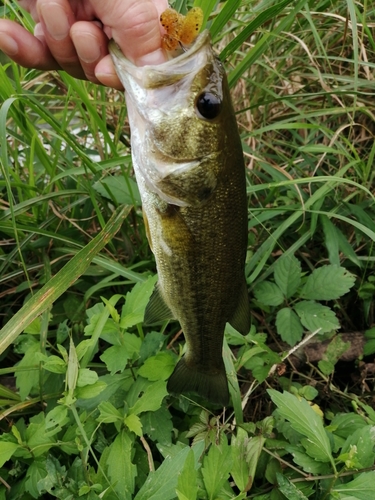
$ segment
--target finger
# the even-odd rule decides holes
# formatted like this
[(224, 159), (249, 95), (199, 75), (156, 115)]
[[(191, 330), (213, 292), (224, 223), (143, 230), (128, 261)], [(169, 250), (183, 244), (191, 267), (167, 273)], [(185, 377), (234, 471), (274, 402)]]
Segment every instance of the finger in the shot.
[(95, 83), (100, 83), (95, 74), (95, 68), (99, 61), (108, 54), (107, 46), (108, 44), (108, 40), (104, 32), (96, 23), (92, 22), (78, 21), (71, 27), (70, 34), (72, 40), (81, 65), (87, 79)]
[(116, 72), (110, 55), (107, 55), (99, 62), (95, 69), (95, 75), (98, 81), (104, 85), (110, 87), (114, 88), (118, 90), (123, 90), (123, 86), (118, 77)]
[(74, 46), (73, 42), (70, 37), (70, 29), (75, 21), (75, 17), (68, 0), (37, 0), (37, 9), (41, 24), (43, 28), (46, 43), (51, 53), (62, 69), (66, 71), (71, 75), (77, 78), (85, 78), (85, 74), (82, 67)]
[(21, 26), (14, 22), (2, 19), (0, 22), (0, 49), (10, 57), (18, 64), (27, 68), (33, 68), (43, 70), (61, 69), (59, 65), (52, 55), (48, 48), (41, 39), (37, 38)]
[[(107, 3), (100, 0), (91, 0), (95, 9), (97, 17), (100, 18), (104, 25), (111, 28), (112, 36), (118, 44), (126, 57), (134, 62), (138, 65), (151, 64), (158, 64), (165, 61), (165, 55), (161, 48), (161, 41), (159, 17), (159, 12), (153, 0), (124, 0), (112, 3), (112, 8), (109, 8)], [(158, 8), (161, 8), (161, 0), (158, 0)], [(165, 2), (166, 7), (169, 5)]]

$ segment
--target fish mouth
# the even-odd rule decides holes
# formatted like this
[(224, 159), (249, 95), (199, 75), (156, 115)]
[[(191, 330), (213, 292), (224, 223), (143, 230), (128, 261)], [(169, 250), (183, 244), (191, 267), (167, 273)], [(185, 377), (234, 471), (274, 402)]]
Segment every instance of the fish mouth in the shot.
[[(204, 65), (207, 60), (207, 55), (210, 50), (211, 37), (209, 30), (204, 30), (186, 51), (179, 55), (163, 63), (156, 65), (137, 66), (126, 58), (116, 43), (113, 39), (109, 42), (109, 51), (114, 61), (117, 70), (121, 72), (122, 76), (127, 73), (129, 74), (146, 88), (155, 88), (173, 84), (191, 72)], [(205, 47), (209, 50), (201, 50)]]

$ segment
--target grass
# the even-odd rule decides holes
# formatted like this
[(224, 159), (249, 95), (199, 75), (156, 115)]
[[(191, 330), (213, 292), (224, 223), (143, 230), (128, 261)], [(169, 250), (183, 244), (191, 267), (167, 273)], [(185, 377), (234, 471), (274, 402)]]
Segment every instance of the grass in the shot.
[[(155, 264), (145, 236), (138, 190), (132, 172), (126, 109), (121, 93), (59, 74), (26, 70), (3, 58), (0, 67), (0, 363), (0, 498), (177, 499), (255, 498), (259, 500), (373, 498), (374, 452), (373, 368), (375, 308), (374, 110), (374, 8), (370, 1), (254, 2), (244, 0), (230, 3), (202, 2), (216, 48), (227, 68), (248, 171), (249, 239), (246, 273), (252, 305), (252, 329), (245, 338), (228, 326), (223, 350), (234, 405), (223, 412), (204, 401), (168, 397), (164, 385), (181, 351), (178, 324), (170, 323), (155, 331), (142, 326), (143, 312), (154, 283)], [(299, 343), (313, 334), (314, 340), (331, 342), (319, 363), (300, 362)], [(348, 365), (339, 359), (348, 346), (342, 333), (355, 332), (368, 343)], [(30, 19), (11, 2), (1, 11), (30, 27)], [(179, 0), (174, 6), (183, 12), (187, 3)]]

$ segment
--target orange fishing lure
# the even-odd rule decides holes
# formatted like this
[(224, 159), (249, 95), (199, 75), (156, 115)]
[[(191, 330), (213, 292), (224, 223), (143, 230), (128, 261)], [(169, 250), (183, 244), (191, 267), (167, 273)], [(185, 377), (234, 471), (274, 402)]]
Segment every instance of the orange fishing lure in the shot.
[(198, 7), (194, 7), (188, 12), (186, 16), (183, 15), (171, 8), (166, 9), (160, 16), (160, 21), (166, 33), (162, 36), (162, 48), (166, 50), (173, 50), (177, 48), (179, 44), (188, 45), (194, 41), (200, 31), (203, 21), (203, 13), (202, 9)]

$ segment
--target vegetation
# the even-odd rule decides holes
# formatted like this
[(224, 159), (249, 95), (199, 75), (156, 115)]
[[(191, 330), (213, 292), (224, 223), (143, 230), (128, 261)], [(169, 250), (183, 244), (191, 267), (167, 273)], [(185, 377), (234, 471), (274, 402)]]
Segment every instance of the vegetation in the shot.
[[(223, 410), (201, 400), (167, 396), (166, 381), (184, 347), (177, 324), (172, 322), (157, 330), (142, 326), (145, 307), (155, 282), (155, 265), (145, 235), (137, 187), (132, 174), (126, 109), (122, 93), (76, 80), (63, 73), (26, 70), (3, 58), (0, 67), (0, 353), (0, 499), (27, 500), (37, 498), (126, 500), (211, 499), (373, 499), (375, 479), (375, 422), (374, 395), (375, 309), (374, 99), (375, 7), (369, 0), (299, 0), (231, 1), (200, 0), (216, 47), (227, 68), (248, 168), (249, 242), (246, 272), (252, 307), (252, 330), (244, 338), (228, 325), (225, 338), (224, 355), (230, 383), (233, 406)], [(317, 363), (299, 361), (307, 340), (329, 344)], [(11, 1), (0, 5), (0, 15), (15, 18), (31, 29), (31, 19)], [(351, 362), (339, 361), (351, 344), (351, 331), (368, 341)], [(178, 0), (172, 5), (183, 12), (191, 3)]]

